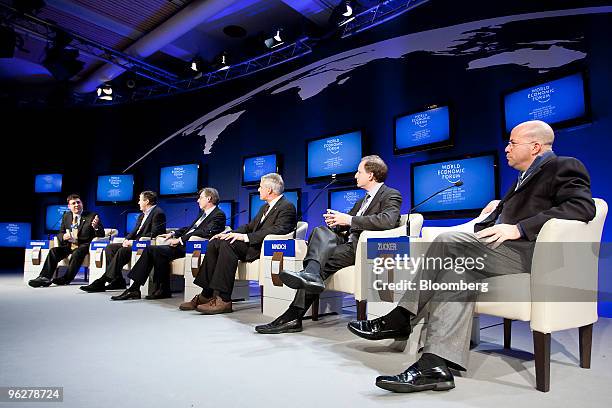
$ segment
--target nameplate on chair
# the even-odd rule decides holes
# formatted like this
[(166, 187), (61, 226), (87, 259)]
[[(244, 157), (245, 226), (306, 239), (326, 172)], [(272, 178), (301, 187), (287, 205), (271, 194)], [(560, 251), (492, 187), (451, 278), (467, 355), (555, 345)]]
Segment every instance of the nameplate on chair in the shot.
[(367, 259), (372, 260), (370, 259), (379, 258), (385, 256), (406, 255), (410, 255), (410, 239), (406, 236), (399, 236), (401, 237), (379, 238), (371, 238), (367, 239)]
[(264, 240), (264, 256), (274, 256), (274, 254), (278, 252), (282, 253), (284, 257), (295, 257), (295, 240)]
[(41, 257), (42, 251), (41, 247), (37, 246), (33, 248), (32, 247), (31, 256), (31, 261), (33, 265), (40, 265), (41, 261)]
[(141, 251), (150, 246), (152, 241), (148, 240), (146, 241), (133, 241), (132, 246), (132, 251), (136, 251), (141, 250)]
[(26, 249), (32, 249), (36, 248), (45, 249), (49, 249), (49, 241), (29, 241), (26, 247)]
[(272, 256), (271, 263), (271, 278), (274, 286), (282, 287), (283, 283), (280, 278), (279, 274), (283, 269), (283, 252), (274, 252)]
[(209, 240), (204, 240), (206, 241), (187, 241), (186, 246), (186, 253), (191, 254), (192, 254), (197, 251), (201, 254), (207, 253), (206, 252)]
[(99, 249), (103, 249), (107, 247), (109, 244), (109, 242), (92, 242), (90, 245), (90, 250), (95, 251)]

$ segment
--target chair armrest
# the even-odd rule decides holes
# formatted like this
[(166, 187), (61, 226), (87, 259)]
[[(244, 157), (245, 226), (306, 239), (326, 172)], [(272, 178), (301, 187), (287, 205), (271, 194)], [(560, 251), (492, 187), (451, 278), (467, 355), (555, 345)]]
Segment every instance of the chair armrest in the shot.
[(487, 218), (490, 213), (485, 213), (470, 221), (465, 223), (453, 226), (447, 227), (426, 227), (422, 228), (421, 233), (422, 238), (426, 241), (432, 241), (440, 234), (446, 232), (450, 232), (454, 231), (459, 232), (474, 232), (474, 225), (479, 222)]
[(193, 237), (190, 237), (188, 241), (206, 241), (209, 239), (205, 238), (204, 238), (196, 236), (191, 236)]

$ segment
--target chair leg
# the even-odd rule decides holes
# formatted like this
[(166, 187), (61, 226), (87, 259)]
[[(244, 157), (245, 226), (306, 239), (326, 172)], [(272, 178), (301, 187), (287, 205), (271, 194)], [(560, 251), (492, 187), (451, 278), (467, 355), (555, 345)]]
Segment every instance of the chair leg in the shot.
[(260, 285), (260, 305), (261, 313), (263, 313), (264, 291), (264, 286), (262, 285)]
[(583, 368), (589, 369), (591, 365), (591, 356), (592, 340), (593, 324), (588, 325), (580, 327), (579, 330), (579, 337), (580, 359), (580, 366)]
[(319, 304), (320, 300), (319, 296), (316, 296), (316, 298), (312, 304), (312, 321), (318, 321), (319, 317)]
[(504, 349), (510, 349), (511, 347), (511, 337), (512, 325), (512, 321), (513, 320), (504, 318), (503, 320), (504, 332)]
[(367, 300), (362, 300), (360, 301), (356, 301), (357, 311), (357, 320), (366, 320), (367, 318)]
[(533, 331), (534, 352), (535, 356), (536, 380), (536, 389), (542, 392), (548, 392), (550, 387), (550, 356), (551, 334), (547, 332), (547, 334), (535, 331)]

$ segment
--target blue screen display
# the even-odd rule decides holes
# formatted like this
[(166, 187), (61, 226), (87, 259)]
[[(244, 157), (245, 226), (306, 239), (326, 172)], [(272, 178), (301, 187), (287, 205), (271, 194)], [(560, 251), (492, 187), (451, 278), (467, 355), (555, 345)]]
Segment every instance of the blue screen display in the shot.
[(551, 125), (561, 122), (581, 118), (586, 114), (586, 104), (584, 90), (584, 83), (582, 74), (578, 73), (563, 78), (543, 83), (539, 85), (523, 89), (506, 95), (504, 99), (506, 130), (509, 134), (516, 125), (529, 120), (541, 120)]
[[(255, 218), (260, 208), (265, 205), (265, 201), (261, 200), (258, 193), (250, 194), (249, 219), (250, 220)], [(298, 212), (300, 208), (299, 195), (297, 191), (286, 191), (283, 193), (283, 197), (292, 203), (296, 208)]]
[(416, 205), (435, 192), (458, 181), (463, 181), (463, 185), (459, 187), (454, 187), (436, 196), (415, 210), (421, 213), (430, 212), (471, 210), (482, 209), (492, 200), (496, 198), (495, 159), (494, 155), (487, 155), (471, 158), (467, 158), (413, 166), (412, 183), (413, 188), (412, 205)]
[(357, 188), (359, 189), (343, 190), (331, 190), (329, 193), (329, 208), (333, 210), (339, 211), (343, 213), (348, 213), (352, 209), (356, 202), (362, 199), (365, 195), (367, 191)]
[(348, 133), (308, 142), (307, 149), (307, 179), (330, 176), (336, 174), (355, 173), (362, 156), (362, 150), (361, 131), (356, 132)]
[(59, 231), (63, 214), (68, 211), (67, 205), (51, 205), (46, 207), (45, 226), (46, 231)]
[(401, 150), (405, 149), (410, 150), (421, 146), (448, 141), (450, 140), (450, 131), (449, 108), (446, 106), (431, 109), (401, 117), (396, 119), (395, 150)]
[(277, 158), (276, 154), (272, 154), (268, 155), (265, 155), (247, 158), (244, 159), (243, 168), (243, 183), (254, 184), (258, 183), (263, 175), (270, 173), (275, 173), (277, 170)]
[(198, 190), (198, 180), (199, 166), (196, 164), (189, 164), (185, 165), (162, 167), (160, 171), (160, 195), (175, 195), (196, 193)]
[(97, 201), (102, 202), (118, 202), (131, 201), (133, 198), (134, 180), (133, 175), (104, 175), (98, 177), (97, 190)]
[(232, 211), (232, 203), (228, 201), (224, 201), (226, 202), (219, 202), (218, 206), (220, 210), (224, 212), (226, 216), (226, 226), (232, 226), (231, 223), (233, 214)]
[(62, 174), (41, 174), (35, 176), (35, 193), (54, 193), (62, 191)]
[(17, 222), (15, 223), (0, 223), (0, 247), (13, 247), (22, 248), (26, 247), (31, 238), (31, 223), (25, 223)]
[(142, 212), (128, 212), (126, 215), (126, 234), (132, 231), (135, 227), (137, 223), (137, 221), (141, 213)]

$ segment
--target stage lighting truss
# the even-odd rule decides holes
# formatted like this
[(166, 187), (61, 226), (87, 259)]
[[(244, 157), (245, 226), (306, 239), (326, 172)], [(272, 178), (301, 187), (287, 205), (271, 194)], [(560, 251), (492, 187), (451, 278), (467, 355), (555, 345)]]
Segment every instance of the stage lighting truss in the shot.
[(342, 39), (365, 30), (376, 26), (399, 16), (429, 1), (430, 0), (386, 0), (373, 7), (358, 14), (350, 16), (350, 21), (344, 21), (342, 25), (343, 29)]

